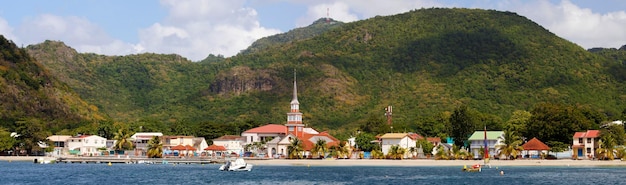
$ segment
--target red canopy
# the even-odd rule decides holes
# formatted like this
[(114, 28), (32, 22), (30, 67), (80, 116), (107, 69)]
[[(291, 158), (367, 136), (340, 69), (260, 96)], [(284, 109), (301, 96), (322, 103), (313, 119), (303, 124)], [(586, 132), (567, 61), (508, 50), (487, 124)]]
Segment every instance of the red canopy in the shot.
[(205, 150), (220, 151), (224, 151), (226, 150), (225, 147), (222, 146), (212, 145), (204, 149)]
[(187, 150), (187, 148), (185, 146), (181, 145), (177, 145), (173, 147), (172, 146), (171, 150), (177, 150), (182, 151), (183, 150)]
[(191, 150), (189, 151), (197, 150), (195, 148), (190, 145), (185, 145), (185, 150)]

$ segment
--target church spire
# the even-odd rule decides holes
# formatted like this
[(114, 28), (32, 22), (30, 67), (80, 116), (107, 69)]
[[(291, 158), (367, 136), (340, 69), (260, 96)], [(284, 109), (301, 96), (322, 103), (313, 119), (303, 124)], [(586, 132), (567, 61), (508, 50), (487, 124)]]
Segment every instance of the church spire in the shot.
[(299, 103), (297, 97), (297, 86), (296, 73), (296, 69), (294, 69), (294, 75), (293, 90), (293, 96), (291, 104), (293, 104), (295, 101), (295, 103)]

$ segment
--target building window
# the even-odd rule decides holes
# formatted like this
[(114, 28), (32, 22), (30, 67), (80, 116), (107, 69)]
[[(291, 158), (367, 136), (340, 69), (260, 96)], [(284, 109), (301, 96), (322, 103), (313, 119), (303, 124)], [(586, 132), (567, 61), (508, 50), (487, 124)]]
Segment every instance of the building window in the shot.
[(587, 153), (591, 153), (591, 148), (586, 148)]
[(579, 138), (578, 143), (583, 143), (583, 138)]
[(587, 143), (591, 143), (592, 139), (591, 138), (587, 138)]
[(293, 126), (289, 126), (288, 129), (290, 131), (294, 131), (294, 127)]

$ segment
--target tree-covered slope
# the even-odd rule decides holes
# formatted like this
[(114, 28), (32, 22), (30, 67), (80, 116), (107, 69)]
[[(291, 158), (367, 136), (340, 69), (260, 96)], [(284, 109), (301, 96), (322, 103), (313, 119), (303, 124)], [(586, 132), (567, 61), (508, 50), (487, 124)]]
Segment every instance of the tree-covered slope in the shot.
[[(245, 53), (230, 58), (210, 57), (202, 62), (194, 63), (175, 55), (144, 54), (125, 56), (106, 56), (76, 53), (53, 41), (28, 47), (28, 51), (84, 98), (118, 121), (140, 122), (145, 130), (147, 124), (176, 125), (183, 124), (193, 129), (196, 135), (206, 136), (224, 133), (236, 134), (252, 126), (264, 123), (283, 123), (289, 108), (294, 68), (297, 72), (299, 99), (305, 123), (321, 130), (332, 129), (333, 133), (348, 133), (372, 119), (383, 119), (384, 109), (388, 104), (394, 106), (393, 121), (394, 129), (422, 132), (431, 135), (446, 131), (444, 118), (459, 105), (464, 104), (479, 112), (480, 121), (492, 129), (500, 129), (503, 122), (516, 110), (529, 110), (539, 102), (550, 102), (591, 107), (608, 115), (617, 115), (622, 109), (620, 103), (626, 100), (623, 83), (610, 69), (614, 61), (604, 56), (591, 53), (570, 42), (559, 37), (524, 17), (510, 12), (467, 9), (422, 9), (396, 15), (376, 17), (366, 20), (343, 24), (305, 37), (272, 36), (260, 41)], [(283, 35), (295, 34), (299, 28)], [(222, 125), (229, 125), (227, 131)]]
[[(83, 100), (65, 83), (61, 82), (32, 57), (23, 49), (18, 47), (12, 42), (0, 35), (0, 108), (0, 127), (13, 131), (23, 131), (32, 128), (43, 129), (49, 132), (54, 132), (70, 128), (75, 128), (81, 125), (96, 122), (107, 118), (100, 114), (97, 107)], [(27, 133), (17, 132), (26, 135)]]
[(307, 39), (314, 37), (327, 31), (343, 25), (345, 23), (329, 18), (320, 18), (308, 26), (291, 30), (287, 32), (266, 37), (260, 39), (251, 44), (247, 49), (242, 51), (241, 54), (245, 54), (258, 51), (263, 50), (269, 49), (271, 47), (291, 42), (296, 41)]

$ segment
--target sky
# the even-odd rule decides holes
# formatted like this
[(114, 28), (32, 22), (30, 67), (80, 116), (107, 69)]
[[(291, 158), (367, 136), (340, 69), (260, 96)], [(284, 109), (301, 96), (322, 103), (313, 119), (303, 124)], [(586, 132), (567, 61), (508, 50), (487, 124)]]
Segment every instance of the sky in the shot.
[(342, 22), (353, 22), (377, 16), (393, 15), (420, 8), (443, 7), (493, 9), (503, 11), (510, 11), (526, 17), (559, 36), (587, 49), (595, 47), (618, 48), (626, 44), (626, 0), (603, 0), (599, 1), (583, 0), (159, 0), (61, 0), (57, 1), (43, 0), (5, 1), (0, 9), (0, 33), (21, 47), (40, 43), (46, 40), (61, 41), (80, 52), (110, 55), (124, 55), (142, 53), (178, 54), (193, 61), (199, 61), (211, 54), (229, 57), (248, 47), (251, 43), (260, 38), (288, 31), (295, 28), (307, 26), (317, 19), (328, 16)]

